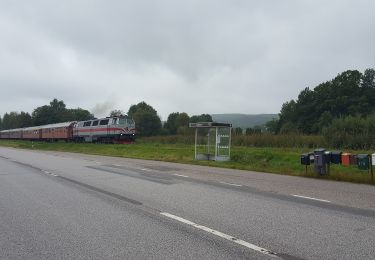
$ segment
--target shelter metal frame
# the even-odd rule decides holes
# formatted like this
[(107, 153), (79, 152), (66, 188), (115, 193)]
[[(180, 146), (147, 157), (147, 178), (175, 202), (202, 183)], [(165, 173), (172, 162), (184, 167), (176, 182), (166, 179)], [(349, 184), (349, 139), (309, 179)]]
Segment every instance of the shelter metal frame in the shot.
[[(227, 123), (205, 122), (200, 122), (196, 123), (190, 123), (189, 126), (191, 128), (195, 128), (195, 160), (204, 160), (225, 161), (230, 161), (231, 143), (231, 138), (232, 124)], [(207, 143), (203, 145), (198, 145), (198, 129), (207, 129)], [(215, 151), (212, 155), (210, 148), (213, 145), (210, 143), (211, 133), (214, 129), (215, 134), (214, 139), (215, 145)], [(201, 146), (207, 148), (206, 153), (198, 153), (198, 148)], [(227, 137), (227, 145), (222, 145), (222, 141), (226, 139)], [(221, 153), (222, 149), (226, 151), (226, 153)]]

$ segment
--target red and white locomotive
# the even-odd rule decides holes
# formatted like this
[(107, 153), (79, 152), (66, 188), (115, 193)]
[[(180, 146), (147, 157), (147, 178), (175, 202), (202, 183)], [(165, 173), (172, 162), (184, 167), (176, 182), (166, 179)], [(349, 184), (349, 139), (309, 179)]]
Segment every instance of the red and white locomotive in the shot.
[(73, 127), (73, 138), (75, 141), (96, 142), (103, 142), (107, 143), (111, 142), (118, 143), (129, 141), (133, 141), (135, 138), (135, 125), (134, 121), (130, 118), (126, 116), (120, 116), (118, 117), (110, 117), (99, 119), (77, 122)]
[(115, 116), (117, 117), (112, 117), (76, 122), (68, 122), (31, 127), (6, 130), (0, 131), (0, 139), (12, 139), (56, 141), (60, 140), (82, 142), (93, 142), (116, 143), (121, 143), (130, 142), (135, 140), (135, 124), (133, 120), (126, 116)]

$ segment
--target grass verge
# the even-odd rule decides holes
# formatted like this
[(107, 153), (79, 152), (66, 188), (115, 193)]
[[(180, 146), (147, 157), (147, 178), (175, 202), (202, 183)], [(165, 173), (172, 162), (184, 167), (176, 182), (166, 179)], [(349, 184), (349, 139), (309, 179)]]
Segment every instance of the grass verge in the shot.
[[(346, 167), (339, 165), (332, 165), (330, 175), (326, 176), (319, 176), (313, 172), (313, 166), (309, 166), (307, 173), (304, 166), (300, 165), (300, 154), (309, 151), (305, 148), (264, 148), (235, 146), (232, 150), (232, 160), (228, 162), (200, 161), (193, 160), (194, 150), (194, 146), (187, 144), (169, 144), (138, 142), (134, 144), (128, 145), (96, 144), (87, 143), (81, 144), (60, 142), (56, 143), (35, 142), (27, 141), (0, 140), (0, 146), (28, 149), (39, 150), (60, 151), (99, 155), (122, 157), (173, 162), (217, 167), (255, 171), (316, 178), (359, 183), (371, 183), (371, 174), (367, 171), (361, 171), (355, 166)], [(351, 151), (355, 153), (370, 153), (367, 151)]]

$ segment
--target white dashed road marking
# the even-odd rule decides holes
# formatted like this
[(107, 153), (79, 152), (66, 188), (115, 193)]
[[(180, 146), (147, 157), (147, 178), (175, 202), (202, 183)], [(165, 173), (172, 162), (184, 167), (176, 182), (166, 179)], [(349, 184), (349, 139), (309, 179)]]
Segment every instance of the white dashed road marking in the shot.
[(242, 187), (243, 185), (236, 184), (232, 183), (222, 182), (219, 183), (233, 186)]
[(245, 247), (250, 249), (272, 257), (277, 257), (277, 255), (271, 251), (245, 241), (226, 234), (216, 230), (200, 225), (185, 219), (166, 212), (161, 212), (160, 214), (167, 217), (183, 223), (192, 226), (196, 228), (207, 232), (225, 239)]
[(189, 178), (189, 176), (178, 174), (173, 174), (176, 176), (187, 178)]
[(141, 168), (141, 170), (146, 171), (152, 172), (151, 171), (153, 170), (145, 168)]
[(312, 200), (325, 202), (330, 203), (331, 201), (320, 199), (315, 198), (311, 197), (304, 196), (292, 194), (292, 196), (301, 198), (308, 199)]

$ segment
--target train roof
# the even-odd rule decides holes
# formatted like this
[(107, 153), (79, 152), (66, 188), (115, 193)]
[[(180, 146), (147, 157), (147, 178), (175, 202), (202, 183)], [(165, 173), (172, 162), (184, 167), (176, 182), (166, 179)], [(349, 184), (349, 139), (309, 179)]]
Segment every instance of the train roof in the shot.
[(19, 128), (15, 129), (9, 129), (0, 131), (1, 132), (5, 132), (3, 133), (8, 132), (14, 132), (22, 130), (22, 128)]
[(52, 124), (39, 126), (35, 128), (39, 129), (53, 128), (68, 127), (77, 122), (73, 121), (71, 122), (67, 122)]

